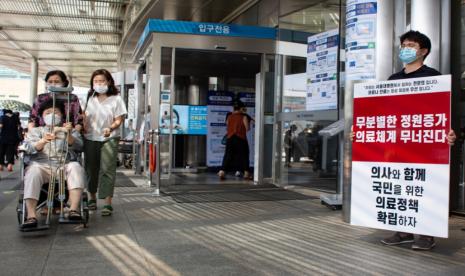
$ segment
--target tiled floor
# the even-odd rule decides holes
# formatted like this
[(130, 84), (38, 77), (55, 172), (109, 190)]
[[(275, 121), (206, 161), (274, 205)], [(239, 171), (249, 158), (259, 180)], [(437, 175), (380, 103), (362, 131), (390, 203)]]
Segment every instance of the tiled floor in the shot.
[(99, 209), (91, 215), (90, 228), (70, 225), (59, 225), (54, 221), (51, 229), (47, 232), (25, 233), (18, 232), (15, 211), (16, 200), (12, 200), (0, 212), (0, 275), (269, 275), (465, 275), (465, 232), (460, 230), (465, 224), (465, 219), (453, 216), (450, 221), (450, 239), (438, 239), (436, 248), (430, 252), (415, 252), (406, 246), (394, 247), (382, 246), (378, 241), (388, 232), (352, 226), (342, 222), (340, 211), (332, 211), (321, 205), (319, 199), (311, 193), (306, 195), (268, 186), (254, 186), (249, 183), (202, 185), (183, 187), (179, 186), (160, 197), (151, 197), (148, 188), (137, 187), (137, 181), (132, 185), (122, 185), (116, 189), (114, 204), (115, 211), (113, 217), (101, 217)]

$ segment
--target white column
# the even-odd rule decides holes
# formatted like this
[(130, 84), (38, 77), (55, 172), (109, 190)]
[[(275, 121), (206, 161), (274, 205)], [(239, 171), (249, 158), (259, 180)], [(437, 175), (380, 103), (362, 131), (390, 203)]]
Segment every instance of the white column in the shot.
[(440, 71), (441, 64), (440, 60), (441, 56), (441, 1), (437, 0), (411, 0), (411, 29), (418, 31), (428, 36), (432, 44), (431, 52), (425, 61), (427, 65)]
[(400, 45), (400, 39), (401, 35), (407, 31), (406, 21), (407, 23), (407, 5), (406, 0), (395, 0), (394, 25), (394, 57), (393, 61), (394, 65), (394, 70), (392, 71), (398, 72), (402, 70), (403, 64), (401, 60), (397, 57), (399, 52), (398, 50)]
[(441, 21), (442, 19), (441, 26), (441, 61), (439, 69), (442, 74), (451, 74), (451, 58), (450, 60), (451, 54), (451, 0), (442, 0), (441, 5)]
[(38, 62), (36, 58), (33, 58), (31, 62), (31, 72), (30, 91), (30, 103), (32, 107), (32, 105), (34, 101), (37, 96), (38, 92), (37, 93), (38, 89), (37, 85), (38, 83)]
[(377, 13), (376, 26), (376, 57), (375, 61), (376, 79), (381, 81), (382, 80), (386, 80), (393, 73), (394, 61), (393, 51), (394, 45), (394, 1), (390, 0), (378, 0), (377, 6), (378, 8)]

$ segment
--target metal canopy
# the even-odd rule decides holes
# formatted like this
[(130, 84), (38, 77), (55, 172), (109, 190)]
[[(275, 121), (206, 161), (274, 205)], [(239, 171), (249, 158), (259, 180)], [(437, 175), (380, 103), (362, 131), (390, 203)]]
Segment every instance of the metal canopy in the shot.
[(39, 65), (39, 76), (43, 76), (48, 70), (59, 69), (65, 71), (72, 79), (74, 85), (88, 85), (89, 79), (93, 70), (103, 68), (113, 71), (117, 71), (117, 53), (122, 37), (125, 12), (130, 0), (0, 0), (0, 64), (22, 72), (29, 73), (32, 59), (37, 58)]
[[(119, 49), (119, 63), (123, 66), (132, 66), (133, 62), (132, 57), (140, 37), (149, 19), (157, 19), (187, 21), (200, 22), (213, 22), (230, 23), (241, 14), (260, 2), (259, 0), (164, 0), (138, 0), (129, 4), (128, 11), (128, 17), (125, 21), (125, 29), (121, 45)], [(250, 25), (255, 25), (252, 23), (246, 24), (242, 21), (237, 24)], [(255, 17), (252, 21), (257, 19)]]
[(253, 6), (258, 4), (260, 0), (103, 0), (0, 0), (0, 64), (24, 73), (31, 73), (31, 59), (36, 58), (39, 63), (39, 76), (43, 76), (48, 71), (54, 69), (61, 69), (73, 78), (73, 85), (87, 85), (92, 71), (99, 68), (106, 68), (115, 73), (120, 69), (134, 66), (131, 59), (132, 54), (149, 18), (203, 22), (219, 22), (228, 23)]

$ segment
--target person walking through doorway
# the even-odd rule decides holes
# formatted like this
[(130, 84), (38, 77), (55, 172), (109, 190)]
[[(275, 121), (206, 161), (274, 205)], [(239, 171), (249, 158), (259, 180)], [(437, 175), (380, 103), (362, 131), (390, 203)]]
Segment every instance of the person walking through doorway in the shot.
[(250, 180), (251, 178), (249, 170), (249, 147), (247, 139), (247, 132), (250, 128), (250, 122), (247, 116), (243, 113), (244, 103), (240, 101), (237, 101), (234, 106), (233, 111), (226, 119), (227, 132), (226, 137), (227, 137), (226, 144), (225, 153), (223, 158), (222, 167), (218, 174), (221, 180), (224, 180), (226, 172), (232, 172), (239, 171), (244, 172), (244, 180)]

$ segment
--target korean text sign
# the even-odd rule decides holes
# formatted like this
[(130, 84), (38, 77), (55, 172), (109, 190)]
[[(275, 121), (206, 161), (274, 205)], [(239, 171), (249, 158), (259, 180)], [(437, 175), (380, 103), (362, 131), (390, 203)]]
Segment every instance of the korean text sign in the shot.
[(354, 88), (354, 110), (353, 131), (355, 135), (353, 140), (352, 163), (351, 224), (375, 228), (441, 237), (448, 237), (449, 177), (449, 169), (450, 149), (446, 139), (450, 126), (450, 112), (451, 80), (450, 75), (442, 76), (356, 84)]

